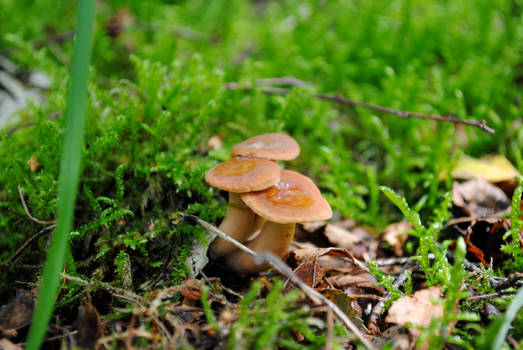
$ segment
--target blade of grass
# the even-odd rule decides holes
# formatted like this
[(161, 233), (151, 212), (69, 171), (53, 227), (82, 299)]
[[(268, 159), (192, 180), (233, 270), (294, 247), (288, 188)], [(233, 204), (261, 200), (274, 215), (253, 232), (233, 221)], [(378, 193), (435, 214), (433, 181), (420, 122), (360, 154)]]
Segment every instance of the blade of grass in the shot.
[(510, 326), (518, 311), (523, 305), (523, 288), (520, 288), (518, 292), (501, 318), (493, 322), (487, 331), (483, 339), (484, 344), (480, 347), (484, 349), (488, 349), (497, 350), (502, 349), (507, 334)]
[(60, 273), (63, 267), (65, 253), (68, 241), (68, 234), (71, 230), (80, 169), (81, 155), (84, 133), (84, 122), (87, 94), (88, 72), (91, 49), (91, 41), (93, 28), (94, 10), (94, 0), (80, 0), (78, 5), (77, 18), (76, 40), (74, 46), (71, 71), (71, 80), (66, 113), (66, 124), (63, 145), (59, 184), (59, 194), (57, 227), (47, 254), (41, 286), (28, 338), (27, 349), (38, 349), (44, 338), (58, 292), (60, 280)]

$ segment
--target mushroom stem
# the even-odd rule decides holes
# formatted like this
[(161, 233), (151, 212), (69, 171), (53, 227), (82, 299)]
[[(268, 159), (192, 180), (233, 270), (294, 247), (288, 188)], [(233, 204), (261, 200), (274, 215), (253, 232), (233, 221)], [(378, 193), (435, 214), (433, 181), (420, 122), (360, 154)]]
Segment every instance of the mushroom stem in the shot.
[[(250, 235), (255, 215), (245, 204), (238, 193), (229, 192), (229, 203), (226, 215), (219, 227), (219, 229), (231, 237), (240, 242), (244, 242)], [(234, 245), (220, 238), (216, 238), (210, 245), (209, 250), (210, 256), (215, 259), (233, 252), (236, 248)]]
[(260, 232), (263, 228), (266, 222), (266, 219), (261, 216), (255, 214), (255, 217), (252, 225), (250, 234), (248, 238), (249, 240), (253, 240)]
[[(280, 257), (282, 257), (287, 251), (293, 240), (295, 227), (295, 223), (281, 224), (269, 221), (267, 221), (259, 235), (247, 244), (247, 247), (257, 252), (269, 251)], [(263, 264), (255, 264), (251, 256), (243, 251), (237, 251), (226, 257), (226, 261), (230, 268), (236, 271), (246, 273), (256, 273), (267, 269), (269, 265)]]

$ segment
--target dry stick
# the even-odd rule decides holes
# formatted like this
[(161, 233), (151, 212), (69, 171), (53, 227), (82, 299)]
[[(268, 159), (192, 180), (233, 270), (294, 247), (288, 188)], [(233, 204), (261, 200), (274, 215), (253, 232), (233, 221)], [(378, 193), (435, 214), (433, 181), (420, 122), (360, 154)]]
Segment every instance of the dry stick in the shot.
[[(335, 95), (319, 93), (314, 93), (312, 96), (319, 99), (335, 102), (345, 105), (356, 106), (365, 108), (379, 112), (395, 115), (405, 119), (412, 117), (421, 118), (457, 124), (462, 124), (477, 127), (490, 134), (494, 134), (495, 130), (486, 125), (486, 120), (476, 121), (478, 120), (464, 120), (449, 116), (443, 116), (414, 112), (405, 111), (359, 101), (352, 100), (340, 94)], [(231, 90), (241, 89), (242, 90), (250, 90), (255, 86), (259, 86), (257, 83), (253, 84), (241, 84), (237, 82), (231, 82), (225, 85), (226, 89)], [(267, 94), (271, 94), (286, 95), (290, 93), (290, 89), (269, 87), (261, 90)], [(276, 85), (297, 86), (299, 87), (307, 85), (294, 85), (289, 77), (285, 77), (285, 80)], [(297, 79), (295, 80), (301, 83), (306, 83)], [(273, 80), (278, 78), (270, 78)]]
[(292, 271), (281, 259), (270, 252), (259, 253), (252, 250), (230, 237), (217, 228), (196, 216), (184, 213), (180, 213), (181, 218), (186, 221), (194, 224), (198, 224), (210, 231), (216, 234), (221, 238), (231, 243), (241, 250), (252, 256), (255, 263), (258, 264), (266, 263), (283, 275), (288, 278), (291, 282), (297, 286), (317, 305), (324, 304), (328, 306), (336, 315), (356, 336), (368, 349), (376, 349), (339, 307), (312, 288), (307, 285), (296, 275)]
[(7, 261), (7, 263), (10, 263), (16, 259), (22, 252), (22, 251), (34, 241), (38, 239), (40, 237), (46, 232), (51, 230), (55, 228), (56, 226), (57, 225), (53, 224), (41, 230), (24, 242), (24, 243)]
[[(36, 123), (35, 121), (31, 121), (14, 127), (6, 131), (6, 135), (11, 135), (21, 129), (26, 128), (32, 126)], [(57, 112), (51, 114), (46, 118), (50, 120), (55, 119), (56, 119), (61, 116), (62, 113), (61, 112)]]
[(474, 296), (464, 299), (464, 301), (472, 301), (488, 299), (495, 298), (506, 295), (512, 295), (517, 293), (517, 291), (499, 291), (499, 292), (488, 294)]
[(27, 206), (24, 198), (22, 189), (20, 185), (18, 185), (18, 189), (21, 202), (26, 213), (29, 218), (33, 221), (37, 223), (45, 225), (54, 224), (56, 223), (56, 220), (40, 220), (35, 218), (31, 215)]

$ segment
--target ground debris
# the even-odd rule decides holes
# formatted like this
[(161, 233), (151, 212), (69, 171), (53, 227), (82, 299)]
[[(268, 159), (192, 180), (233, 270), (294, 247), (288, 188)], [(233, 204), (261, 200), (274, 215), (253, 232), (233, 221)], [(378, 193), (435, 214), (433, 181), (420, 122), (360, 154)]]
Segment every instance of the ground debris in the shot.
[(452, 193), (454, 204), (465, 212), (469, 216), (477, 218), (494, 217), (498, 217), (506, 213), (510, 208), (511, 201), (501, 189), (482, 179), (477, 178), (465, 182), (461, 184), (454, 181)]
[(34, 306), (35, 291), (31, 291), (17, 290), (15, 298), (0, 308), (0, 336), (9, 338), (13, 338), (17, 336), (17, 331), (22, 328), (30, 325)]

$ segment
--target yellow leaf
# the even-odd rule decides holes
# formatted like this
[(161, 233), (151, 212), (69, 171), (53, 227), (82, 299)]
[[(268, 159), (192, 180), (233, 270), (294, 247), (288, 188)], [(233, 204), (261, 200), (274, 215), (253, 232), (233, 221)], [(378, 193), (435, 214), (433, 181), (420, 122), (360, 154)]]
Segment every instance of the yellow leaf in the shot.
[(474, 158), (467, 155), (463, 155), (451, 173), (452, 177), (456, 179), (467, 179), (480, 178), (492, 182), (512, 181), (519, 173), (515, 167), (502, 155), (490, 155), (479, 158)]

